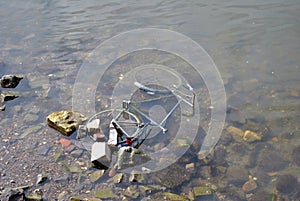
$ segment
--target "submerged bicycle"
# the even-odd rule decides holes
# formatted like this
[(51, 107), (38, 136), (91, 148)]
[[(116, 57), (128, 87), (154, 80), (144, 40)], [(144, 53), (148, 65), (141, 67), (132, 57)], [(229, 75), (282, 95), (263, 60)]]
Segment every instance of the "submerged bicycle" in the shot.
[[(122, 169), (124, 161), (124, 152), (130, 153), (127, 161), (127, 165), (133, 165), (133, 154), (141, 153), (138, 149), (153, 132), (154, 128), (159, 129), (159, 133), (164, 134), (168, 132), (167, 123), (176, 109), (183, 105), (187, 105), (190, 110), (180, 115), (190, 116), (194, 116), (194, 110), (195, 92), (189, 83), (183, 82), (183, 78), (171, 69), (155, 65), (155, 67), (151, 66), (144, 66), (135, 70), (135, 80), (132, 84), (136, 86), (140, 94), (139, 100), (123, 100), (121, 108), (113, 108), (101, 111), (89, 118), (86, 124), (79, 127), (77, 137), (78, 141), (88, 136), (93, 142), (91, 153), (91, 161), (101, 166), (118, 169)], [(144, 103), (150, 104), (156, 101), (174, 102), (160, 121), (154, 119), (140, 106)], [(112, 165), (113, 152), (118, 152), (117, 157)], [(155, 79), (148, 76), (155, 73)], [(169, 101), (171, 99), (174, 101)]]

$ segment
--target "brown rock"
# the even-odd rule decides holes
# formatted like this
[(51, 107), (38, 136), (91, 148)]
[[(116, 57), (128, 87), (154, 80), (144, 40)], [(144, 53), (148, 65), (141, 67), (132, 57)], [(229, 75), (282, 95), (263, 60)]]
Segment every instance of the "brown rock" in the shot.
[(229, 126), (226, 130), (230, 133), (235, 141), (242, 141), (242, 138), (244, 134), (244, 131), (243, 130), (233, 126)]
[(243, 184), (242, 189), (245, 193), (250, 193), (254, 191), (256, 188), (257, 190), (257, 184), (255, 180), (253, 179), (251, 179), (249, 180)]

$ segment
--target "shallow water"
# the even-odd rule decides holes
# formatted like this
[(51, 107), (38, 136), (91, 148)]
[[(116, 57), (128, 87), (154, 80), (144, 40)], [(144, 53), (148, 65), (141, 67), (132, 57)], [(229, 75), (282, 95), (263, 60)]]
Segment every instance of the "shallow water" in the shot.
[[(1, 164), (0, 169), (6, 175), (1, 177), (0, 187), (19, 186), (34, 182), (36, 174), (47, 171), (54, 178), (63, 176), (65, 172), (55, 166), (54, 155), (65, 151), (58, 142), (60, 134), (48, 128), (45, 123), (46, 116), (55, 110), (72, 109), (72, 89), (77, 74), (83, 62), (90, 52), (104, 41), (120, 33), (134, 29), (148, 27), (170, 29), (186, 35), (198, 43), (209, 53), (219, 70), (224, 82), (228, 106), (240, 112), (242, 118), (256, 124), (246, 124), (228, 114), (225, 126), (232, 125), (245, 129), (259, 129), (263, 127), (268, 129), (268, 135), (260, 142), (243, 145), (235, 151), (236, 143), (230, 144), (226, 158), (228, 165), (237, 165), (256, 149), (278, 153), (286, 162), (286, 167), (275, 171), (269, 182), (263, 181), (254, 193), (261, 191), (273, 192), (278, 175), (291, 174), (299, 178), (299, 168), (291, 156), (294, 148), (300, 145), (299, 133), (300, 61), (299, 55), (300, 43), (300, 5), (298, 0), (240, 1), (191, 1), (187, 2), (170, 0), (166, 1), (156, 0), (144, 2), (128, 1), (124, 2), (117, 0), (108, 2), (104, 1), (36, 1), (32, 0), (24, 1), (0, 1), (0, 74), (22, 74), (27, 76), (16, 89), (10, 90), (20, 93), (20, 98), (6, 103), (6, 110), (0, 113)], [(74, 190), (79, 182), (79, 176), (75, 174), (71, 178), (70, 186), (63, 189), (67, 192), (63, 198), (74, 195), (85, 195), (86, 191), (92, 191), (99, 186), (84, 181), (83, 189)], [(51, 181), (43, 187), (45, 197), (49, 200), (57, 198), (62, 191), (58, 185), (55, 189)], [(242, 163), (241, 167), (249, 170), (249, 174), (259, 179), (259, 171), (267, 172), (262, 165), (256, 164), (254, 168), (248, 168)], [(179, 189), (180, 194), (193, 186), (197, 179), (193, 178)], [(107, 77), (106, 91), (112, 90), (113, 77)], [(114, 65), (130, 65), (131, 60), (125, 58)], [(34, 127), (37, 130), (21, 138), (26, 130)], [(104, 107), (109, 101), (99, 98), (98, 105)], [(50, 150), (44, 155), (40, 153), (43, 146)], [(284, 196), (295, 199), (295, 192)], [(167, 64), (172, 65), (172, 58), (167, 58)], [(233, 188), (237, 193), (241, 191), (239, 186)], [(225, 187), (230, 188), (227, 184), (220, 184), (220, 188)], [(204, 113), (208, 113), (205, 109), (207, 103), (203, 103)], [(222, 175), (218, 175), (212, 180), (217, 180)], [(225, 145), (219, 143), (219, 150)], [(194, 177), (202, 176), (197, 172)], [(223, 136), (229, 134), (224, 131)], [(19, 179), (16, 174), (22, 175)]]

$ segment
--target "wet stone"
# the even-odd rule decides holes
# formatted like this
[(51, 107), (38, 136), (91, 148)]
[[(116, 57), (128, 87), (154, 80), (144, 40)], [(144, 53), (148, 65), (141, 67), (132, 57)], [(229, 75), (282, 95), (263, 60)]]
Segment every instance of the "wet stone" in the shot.
[(83, 115), (77, 112), (68, 110), (63, 110), (65, 111), (54, 112), (47, 117), (48, 125), (53, 128), (57, 130), (64, 135), (69, 136), (75, 131), (82, 122), (86, 120), (86, 117)]
[(26, 200), (31, 201), (42, 201), (43, 200), (42, 193), (38, 190), (35, 191), (27, 196), (26, 195)]
[(293, 162), (297, 165), (300, 166), (300, 146), (297, 146), (297, 147), (293, 149), (292, 154), (292, 158)]
[(154, 177), (155, 181), (156, 180), (165, 186), (170, 188), (174, 188), (180, 185), (184, 182), (190, 179), (190, 174), (185, 168), (180, 165), (176, 164), (173, 164), (167, 168), (156, 173)]
[(71, 155), (76, 158), (78, 158), (82, 156), (83, 152), (83, 150), (80, 150), (76, 149), (70, 153), (72, 154)]
[(111, 188), (106, 188), (108, 189), (104, 189), (96, 191), (95, 192), (95, 197), (103, 199), (113, 198), (117, 198), (117, 197), (116, 193), (115, 195)]
[(81, 173), (82, 171), (78, 165), (72, 165), (68, 167), (70, 172), (73, 173)]
[(55, 182), (63, 184), (68, 184), (69, 182), (69, 178), (70, 180), (69, 176), (66, 175), (66, 176), (61, 177), (54, 179)]
[(90, 180), (91, 182), (95, 182), (99, 179), (101, 178), (99, 177), (102, 177), (104, 173), (104, 170), (97, 170), (93, 172), (92, 172), (90, 176)]
[(298, 185), (297, 178), (292, 175), (282, 175), (277, 179), (276, 188), (277, 190), (282, 193), (287, 194), (293, 192), (296, 186), (297, 187)]
[(145, 180), (144, 175), (139, 173), (138, 171), (134, 170), (133, 170), (130, 175), (129, 180), (131, 182), (143, 182)]
[(242, 189), (245, 193), (250, 193), (257, 189), (258, 186), (257, 185), (256, 181), (252, 179), (249, 180), (243, 184)]
[(34, 88), (42, 87), (48, 85), (49, 83), (49, 78), (48, 76), (38, 75), (31, 75), (27, 76), (29, 82), (29, 86), (33, 89)]
[(11, 201), (9, 200), (18, 201), (23, 201), (25, 196), (23, 189), (14, 189), (6, 188), (8, 189), (4, 189), (4, 190), (0, 195), (0, 200), (6, 200)]
[(214, 191), (210, 188), (205, 186), (197, 186), (199, 187), (194, 187), (193, 190), (195, 197), (207, 195), (211, 195), (213, 192)]
[(49, 146), (45, 144), (46, 145), (42, 145), (37, 148), (38, 154), (46, 156), (44, 155), (47, 155), (50, 149), (50, 146)]
[(43, 127), (40, 125), (35, 125), (37, 126), (33, 126), (28, 128), (23, 132), (19, 138), (20, 139), (26, 138), (29, 134), (32, 134), (37, 132)]
[(152, 200), (165, 200), (180, 201), (188, 201), (189, 199), (189, 198), (183, 195), (180, 195), (168, 192), (160, 192), (158, 193), (157, 193), (152, 196), (151, 195)]
[(124, 177), (124, 174), (123, 173), (119, 173), (114, 176), (113, 177), (113, 182), (117, 184), (117, 183), (121, 183)]
[(26, 114), (24, 117), (24, 122), (28, 123), (35, 122), (39, 119), (39, 116), (35, 114)]
[(19, 75), (5, 75), (1, 77), (0, 81), (1, 87), (6, 88), (13, 88), (17, 87), (19, 83), (23, 78), (23, 76)]
[(137, 186), (130, 186), (127, 188), (126, 189), (124, 193), (126, 197), (127, 196), (134, 199), (138, 198), (140, 194), (138, 189)]
[(278, 171), (282, 169), (287, 165), (286, 161), (275, 152), (272, 150), (263, 150), (260, 155), (258, 161), (258, 167), (262, 169), (267, 172), (273, 172)]
[(36, 185), (37, 184), (41, 184), (45, 182), (48, 178), (47, 176), (42, 174), (38, 174), (37, 179)]
[(227, 170), (226, 175), (228, 179), (228, 182), (233, 184), (237, 186), (239, 186), (241, 185), (248, 180), (248, 172), (245, 168), (238, 166), (229, 166)]
[(1, 95), (3, 99), (3, 101), (9, 101), (19, 97), (19, 95), (15, 93), (9, 92), (2, 92)]

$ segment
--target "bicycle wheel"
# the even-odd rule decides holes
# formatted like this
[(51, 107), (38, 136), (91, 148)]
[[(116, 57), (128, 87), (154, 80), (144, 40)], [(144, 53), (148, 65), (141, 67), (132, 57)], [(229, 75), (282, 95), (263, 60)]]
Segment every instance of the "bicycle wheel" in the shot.
[(135, 80), (134, 84), (140, 89), (147, 92), (149, 94), (170, 94), (173, 89), (175, 89), (179, 88), (182, 84), (182, 80), (180, 75), (170, 68), (162, 65), (152, 64), (150, 65), (146, 65), (136, 68), (135, 67), (134, 74)]

